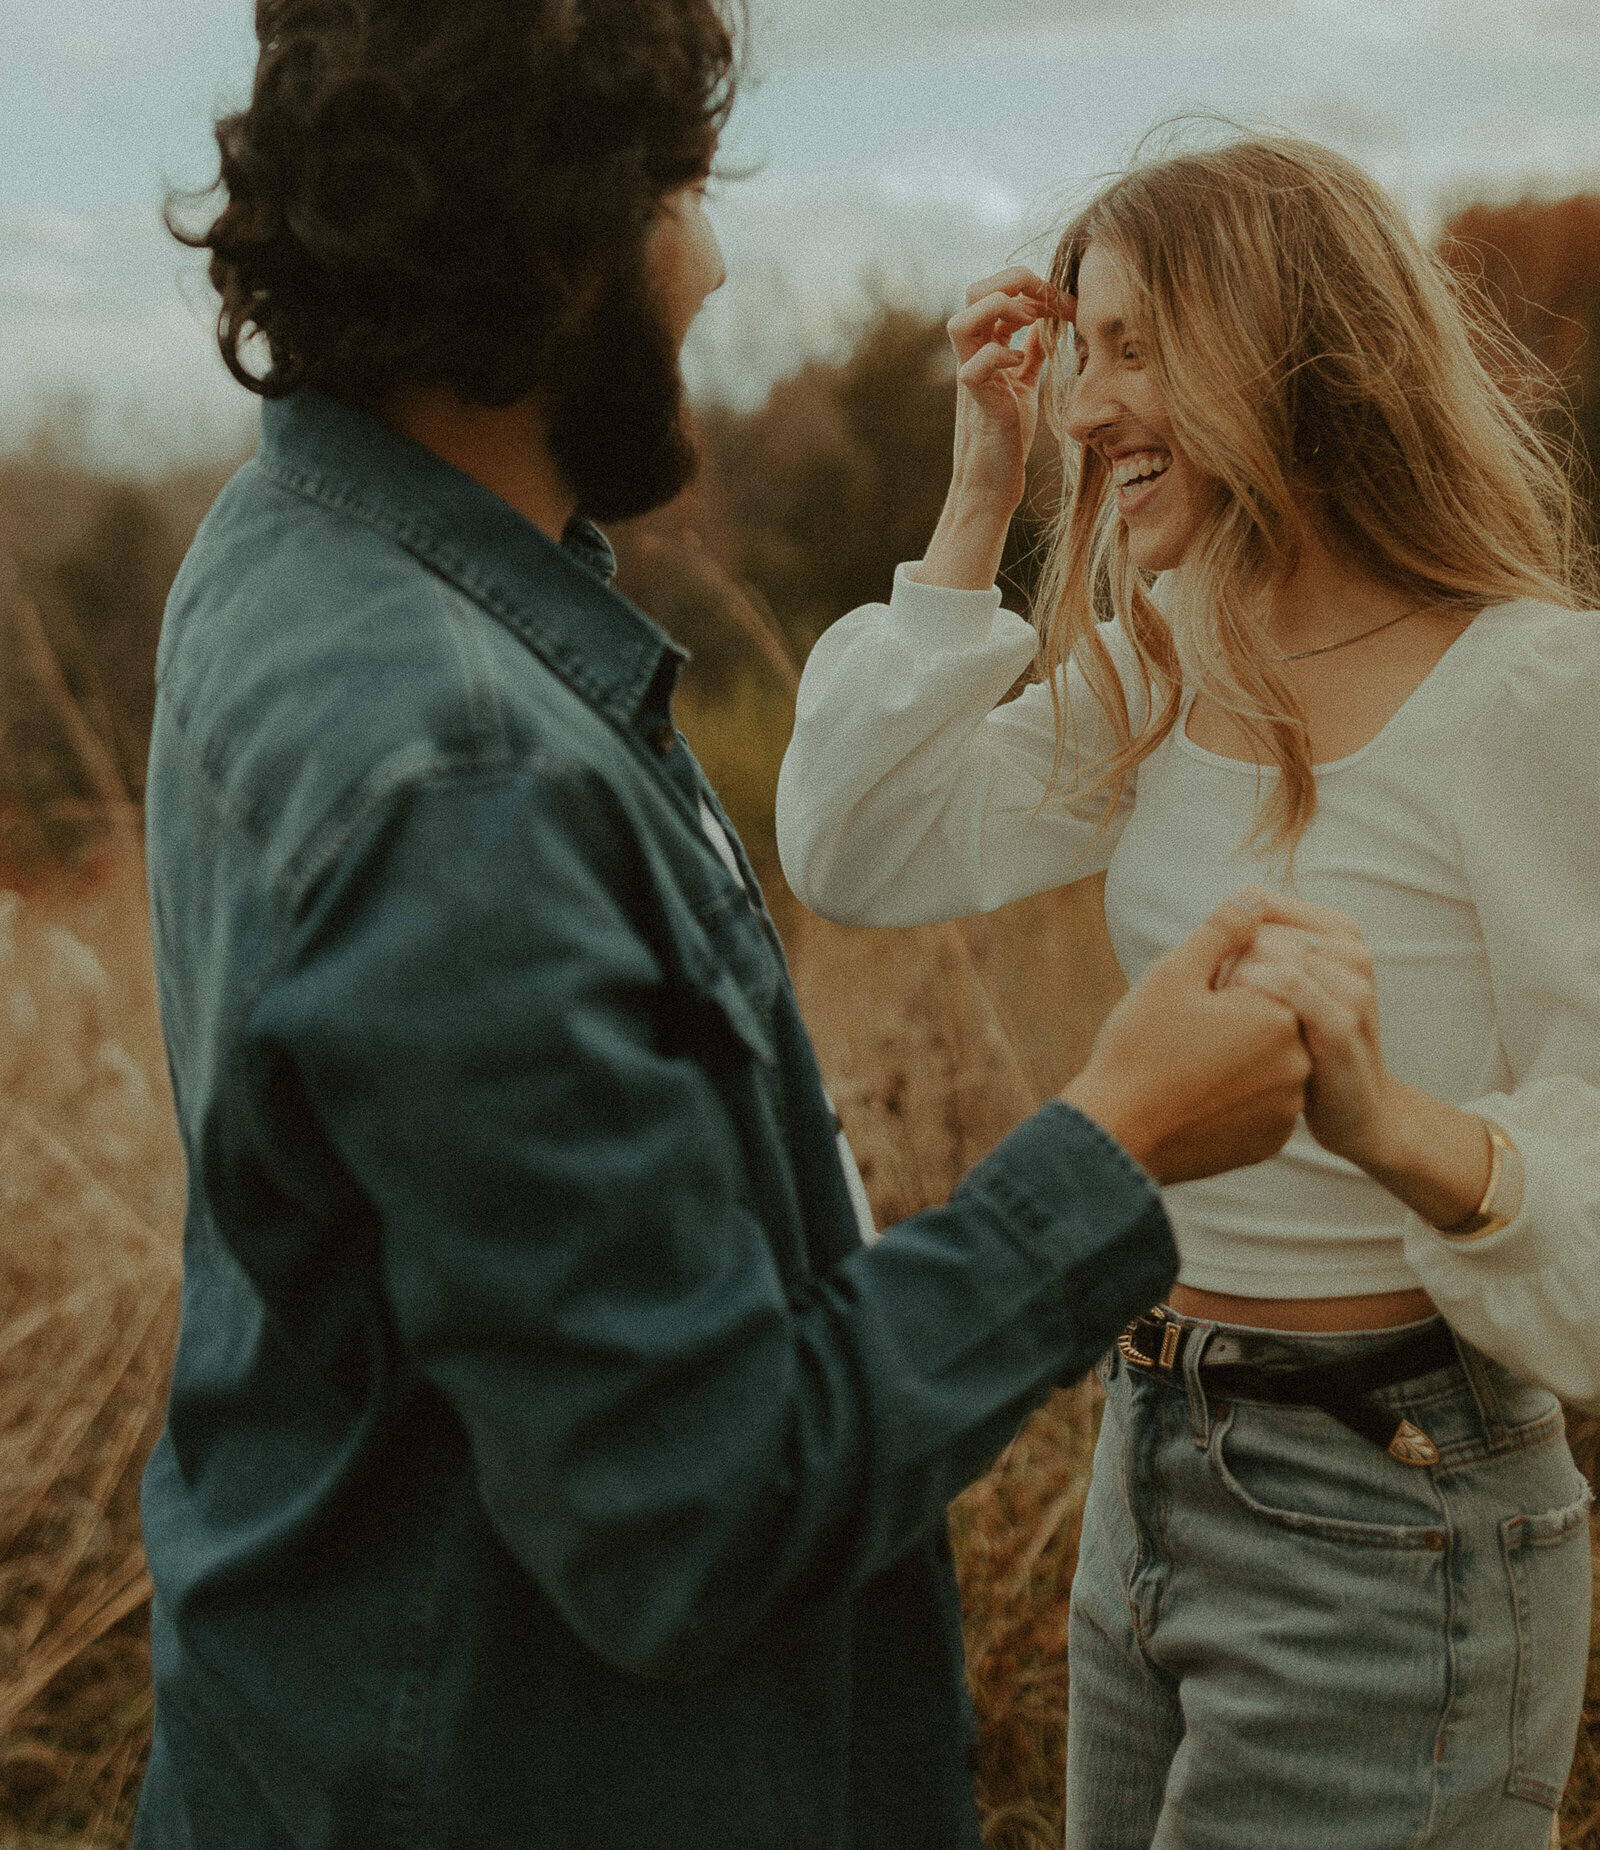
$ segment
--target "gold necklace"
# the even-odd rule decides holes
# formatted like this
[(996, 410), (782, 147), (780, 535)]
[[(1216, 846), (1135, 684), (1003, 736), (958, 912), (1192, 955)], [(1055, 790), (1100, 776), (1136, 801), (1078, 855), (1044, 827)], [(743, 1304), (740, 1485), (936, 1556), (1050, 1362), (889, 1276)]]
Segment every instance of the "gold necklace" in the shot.
[(1410, 617), (1420, 614), (1430, 606), (1425, 604), (1406, 611), (1367, 630), (1335, 642), (1307, 650), (1281, 655), (1279, 661), (1285, 663), (1317, 656), (1349, 646), (1394, 626)]

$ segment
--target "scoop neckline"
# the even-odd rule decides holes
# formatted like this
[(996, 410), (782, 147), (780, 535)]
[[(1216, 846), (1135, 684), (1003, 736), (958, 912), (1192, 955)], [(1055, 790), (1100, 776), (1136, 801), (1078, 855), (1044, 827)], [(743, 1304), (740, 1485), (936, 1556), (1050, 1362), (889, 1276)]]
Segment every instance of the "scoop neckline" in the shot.
[[(1506, 604), (1485, 606), (1467, 623), (1398, 708), (1369, 740), (1344, 757), (1312, 765), (1313, 776), (1320, 777), (1356, 765), (1378, 748), (1441, 675), (1446, 663), (1455, 655), (1469, 634), (1491, 614), (1513, 607)], [(1199, 760), (1256, 778), (1281, 776), (1280, 766), (1235, 758), (1200, 746), (1190, 738), (1187, 730), (1192, 704), (1198, 689), (1185, 688), (1174, 733), (1181, 749)]]

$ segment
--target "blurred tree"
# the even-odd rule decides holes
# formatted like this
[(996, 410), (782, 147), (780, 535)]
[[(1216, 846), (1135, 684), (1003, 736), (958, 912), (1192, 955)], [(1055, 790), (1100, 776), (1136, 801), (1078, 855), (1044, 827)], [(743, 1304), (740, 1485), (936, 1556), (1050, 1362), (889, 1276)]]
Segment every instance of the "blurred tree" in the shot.
[(701, 700), (725, 699), (750, 672), (773, 673), (783, 682), (792, 682), (799, 671), (784, 636), (760, 601), (735, 583), (702, 540), (705, 520), (693, 488), (665, 508), (611, 528), (610, 536), (619, 560), (618, 588), (673, 636), (692, 655), (683, 682)]
[(0, 539), (15, 560), (23, 589), (35, 607), (67, 688), (84, 717), (112, 755), (126, 788), (137, 797), (142, 791), (154, 697), (155, 650), (167, 591), (196, 526), (230, 471), (226, 466), (188, 473), (159, 483), (107, 479), (56, 459), (52, 446), (37, 441), (25, 456), (0, 462)]
[[(848, 609), (888, 597), (896, 565), (921, 556), (937, 520), (950, 477), (955, 407), (954, 361), (942, 321), (887, 308), (865, 327), (842, 363), (813, 362), (775, 387), (766, 403), (753, 413), (709, 412), (703, 422), (708, 462), (698, 504), (707, 542), (733, 576), (770, 610), (796, 656), (802, 661), (819, 634)], [(1038, 521), (1024, 519), (1014, 528), (1001, 577), (1012, 600), (1026, 606), (1037, 572)]]
[(167, 593), (185, 548), (171, 530), (157, 494), (143, 485), (122, 483), (103, 487), (85, 531), (53, 568), (55, 598), (45, 595), (46, 620), (71, 689), (84, 708), (101, 710), (126, 786), (136, 795), (142, 793), (148, 744), (154, 709), (154, 649)]
[(1556, 414), (1576, 443), (1580, 488), (1589, 500), (1592, 529), (1600, 541), (1600, 500), (1596, 500), (1596, 471), (1600, 469), (1600, 196), (1583, 195), (1556, 202), (1523, 201), (1506, 207), (1470, 206), (1446, 224), (1442, 247), (1443, 256), (1461, 275), (1481, 284), (1514, 333), (1563, 382), (1569, 401)]
[(56, 652), (11, 560), (0, 550), (0, 884), (32, 884), (62, 867), (83, 870), (127, 828), (129, 807), (122, 775), (105, 742), (88, 722), (61, 669)]
[(887, 597), (895, 563), (919, 556), (935, 523), (948, 480), (953, 433), (953, 362), (941, 326), (900, 311), (887, 311), (865, 331), (846, 360), (836, 366), (815, 361), (776, 386), (760, 410), (743, 415), (714, 410), (704, 420), (708, 464), (699, 502), (708, 542), (738, 581), (751, 585), (769, 607), (797, 657), (802, 660), (817, 636), (842, 613), (863, 602)]
[(777, 777), (791, 729), (798, 665), (784, 636), (756, 592), (738, 585), (701, 539), (703, 516), (692, 488), (669, 506), (609, 530), (619, 561), (617, 588), (664, 627), (690, 654), (675, 704), (675, 715), (738, 829), (775, 906), (782, 908), (782, 882), (777, 860), (774, 817)]

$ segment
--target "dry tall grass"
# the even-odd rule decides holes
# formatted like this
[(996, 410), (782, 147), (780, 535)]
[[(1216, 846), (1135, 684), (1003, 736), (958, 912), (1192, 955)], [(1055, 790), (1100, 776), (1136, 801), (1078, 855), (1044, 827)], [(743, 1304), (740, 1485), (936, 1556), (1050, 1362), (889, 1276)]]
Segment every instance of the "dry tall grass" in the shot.
[(137, 830), (121, 785), (58, 675), (32, 608), (14, 578), (0, 588), (0, 640), (7, 669), (0, 765), (7, 875), (29, 891), (0, 890), (0, 1820), (110, 1843), (124, 1840), (149, 1727), (149, 1676), (141, 1625), (150, 1590), (138, 1534), (138, 1476), (158, 1430), (177, 1309), (182, 1174), (155, 1017)]

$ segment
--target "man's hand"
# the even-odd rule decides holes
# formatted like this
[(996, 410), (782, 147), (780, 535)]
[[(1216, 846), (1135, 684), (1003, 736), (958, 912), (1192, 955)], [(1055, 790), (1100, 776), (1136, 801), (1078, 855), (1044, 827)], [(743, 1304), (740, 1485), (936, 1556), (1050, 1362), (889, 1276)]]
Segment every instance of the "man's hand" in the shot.
[(1155, 965), (1109, 1016), (1096, 1039), (1087, 1066), (1061, 1094), (1065, 1101), (1094, 1119), (1162, 1185), (1189, 1180), (1264, 1160), (1282, 1148), (1302, 1111), (1311, 1064), (1293, 1008), (1244, 984), (1217, 988), (1218, 978), (1248, 954), (1261, 927), (1279, 908), (1275, 898), (1257, 889), (1244, 888), (1212, 913), (1195, 932)]

